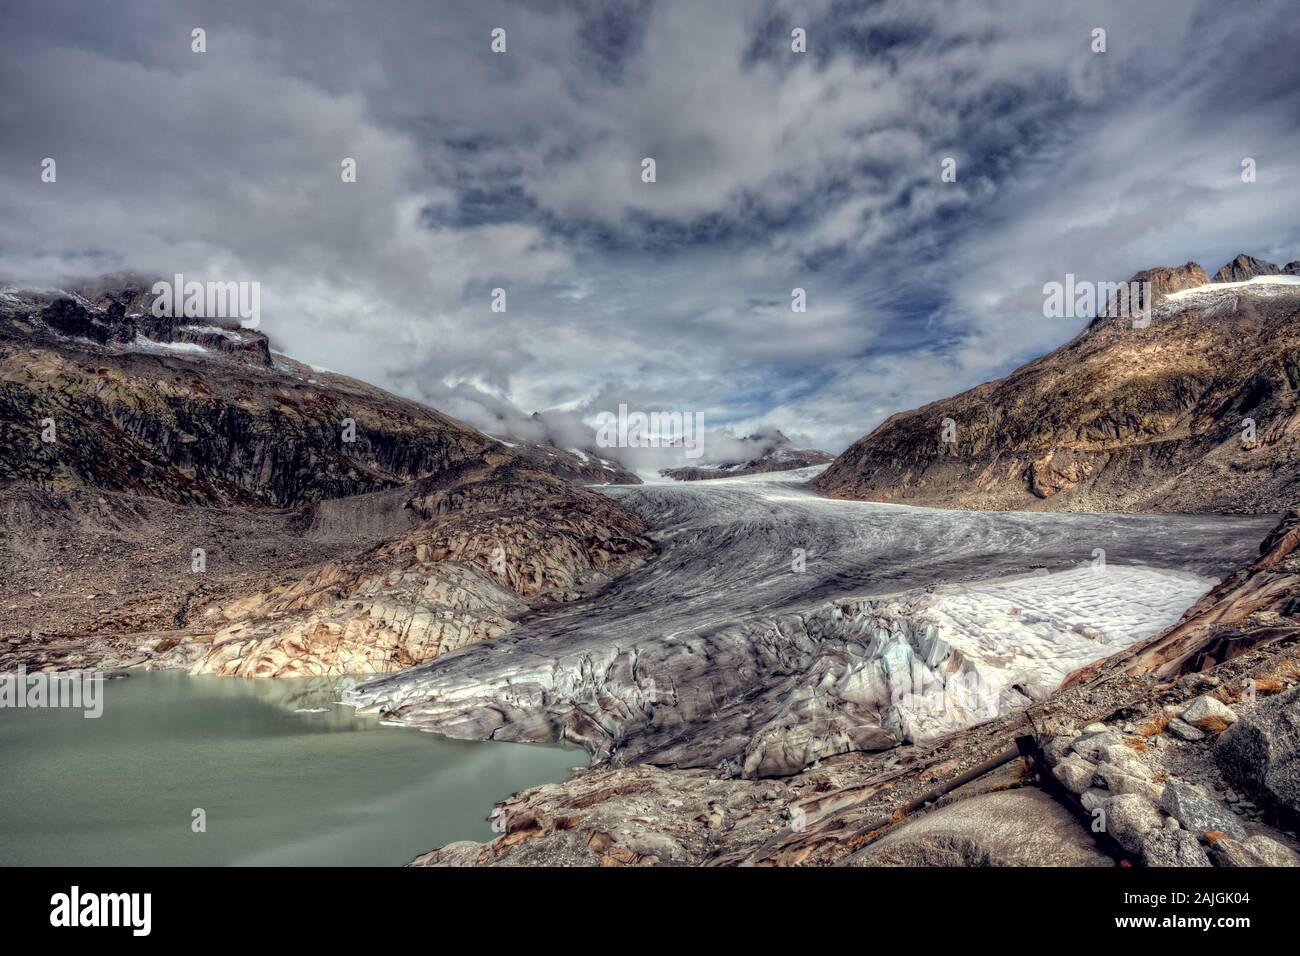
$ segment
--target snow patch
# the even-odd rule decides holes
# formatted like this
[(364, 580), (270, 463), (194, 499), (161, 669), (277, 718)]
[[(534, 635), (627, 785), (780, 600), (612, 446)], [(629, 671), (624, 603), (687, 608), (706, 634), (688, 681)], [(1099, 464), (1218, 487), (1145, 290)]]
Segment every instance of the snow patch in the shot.
[(242, 336), (238, 333), (232, 330), (216, 326), (192, 325), (186, 325), (181, 327), (182, 331), (187, 331), (193, 333), (217, 335), (231, 341), (242, 342)]
[(1284, 275), (1266, 275), (1253, 277), (1247, 280), (1232, 282), (1215, 282), (1166, 294), (1166, 300), (1176, 301), (1187, 298), (1194, 297), (1198, 294), (1208, 292), (1218, 292), (1234, 289), (1253, 289), (1261, 286), (1278, 285), (1300, 285), (1300, 276)]
[(1284, 275), (1257, 276), (1245, 281), (1213, 283), (1198, 286), (1167, 294), (1163, 302), (1155, 310), (1155, 316), (1165, 316), (1178, 313), (1190, 308), (1204, 308), (1226, 302), (1231, 295), (1231, 309), (1236, 310), (1236, 295), (1245, 294), (1260, 298), (1272, 298), (1295, 295), (1300, 289), (1300, 276)]
[(157, 342), (137, 333), (134, 342), (136, 348), (143, 351), (152, 352), (161, 351), (181, 354), (202, 355), (210, 354), (210, 350), (202, 346), (192, 343), (169, 343)]

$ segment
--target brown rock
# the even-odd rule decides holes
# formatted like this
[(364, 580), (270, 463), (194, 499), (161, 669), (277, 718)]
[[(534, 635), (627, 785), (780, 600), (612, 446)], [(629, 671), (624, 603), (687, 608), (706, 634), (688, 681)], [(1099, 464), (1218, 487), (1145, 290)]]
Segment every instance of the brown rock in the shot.
[(1239, 254), (1230, 262), (1224, 265), (1213, 277), (1213, 282), (1236, 282), (1245, 281), (1257, 276), (1282, 274), (1283, 270), (1273, 263), (1262, 260), (1243, 254)]

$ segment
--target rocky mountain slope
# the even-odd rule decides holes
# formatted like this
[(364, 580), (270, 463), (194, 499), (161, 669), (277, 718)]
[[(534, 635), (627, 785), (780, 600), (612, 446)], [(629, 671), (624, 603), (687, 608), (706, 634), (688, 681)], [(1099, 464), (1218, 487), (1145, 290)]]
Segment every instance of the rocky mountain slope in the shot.
[(833, 497), (995, 510), (1090, 510), (1277, 513), (1300, 500), (1300, 460), (1295, 439), (1300, 427), (1300, 283), (1277, 266), (1240, 256), (1209, 281), (1196, 263), (1139, 273), (1133, 281), (1150, 281), (1154, 308), (1150, 325), (1138, 328), (1130, 318), (1099, 318), (1070, 343), (1004, 377), (914, 411), (896, 414), (845, 451), (813, 484)]
[(662, 470), (659, 474), (676, 480), (689, 481), (734, 477), (800, 469), (832, 462), (834, 456), (815, 449), (797, 449), (783, 433), (775, 429), (769, 432), (750, 435), (741, 440), (764, 450), (750, 457), (738, 456), (736, 460), (701, 466), (690, 466)]
[[(501, 443), (424, 405), (399, 398), (365, 383), (272, 354), (265, 334), (231, 324), (151, 316), (146, 283), (129, 281), (123, 287), (96, 283), (80, 293), (0, 293), (0, 481), (22, 481), (53, 489), (88, 486), (198, 504), (265, 504), (288, 506), (389, 488), (478, 458)], [(610, 470), (557, 448), (529, 454), (536, 467), (593, 483), (609, 483)], [(53, 420), (57, 442), (41, 440), (46, 420)]]
[(229, 324), (151, 316), (149, 284), (131, 277), (112, 277), (66, 292), (3, 291), (0, 295), (0, 567), (6, 584), (0, 603), (0, 666), (166, 662), (217, 673), (270, 674), (389, 671), (506, 630), (532, 607), (571, 599), (654, 553), (641, 519), (580, 485), (610, 482), (608, 465), (555, 448), (515, 448), (415, 402), (272, 352), (265, 334)]

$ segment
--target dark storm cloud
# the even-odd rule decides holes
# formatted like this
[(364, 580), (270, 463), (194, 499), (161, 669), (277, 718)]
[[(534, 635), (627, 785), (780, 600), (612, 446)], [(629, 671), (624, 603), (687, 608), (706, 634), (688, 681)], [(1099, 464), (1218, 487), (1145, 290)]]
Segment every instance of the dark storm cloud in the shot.
[[(1300, 259), (1300, 73), (1295, 16), (1284, 0), (1235, 9), (1209, 2), (1046, 4), (1039, 2), (705, 3), (193, 3), (145, 0), (112, 3), (6, 3), (0, 40), (0, 272), (8, 281), (45, 284), (123, 268), (262, 281), (264, 326), (287, 353), (387, 385), (493, 430), (534, 428), (533, 409), (556, 409), (556, 423), (616, 402), (705, 412), (711, 425), (773, 426), (835, 450), (894, 412), (989, 378), (1071, 337), (1080, 323), (1041, 318), (1041, 285), (1067, 273), (1114, 281), (1147, 266), (1198, 258), (1211, 270), (1237, 252)], [(491, 313), (488, 296), (496, 286), (508, 289), (508, 312)], [(39, 183), (39, 161), (57, 158), (58, 184)], [(807, 29), (809, 54), (790, 53), (792, 27)], [(358, 159), (358, 183), (340, 183), (342, 157)], [(639, 182), (642, 157), (657, 159), (658, 183)], [(492, 28), (508, 30), (507, 54), (488, 51)], [(790, 290), (807, 289), (808, 313), (790, 313)], [(207, 29), (208, 53), (190, 52), (190, 30)], [(1107, 53), (1089, 51), (1092, 28), (1107, 29)], [(957, 160), (958, 182), (940, 183), (939, 162)], [(1241, 183), (1240, 161), (1258, 161), (1258, 183)]]

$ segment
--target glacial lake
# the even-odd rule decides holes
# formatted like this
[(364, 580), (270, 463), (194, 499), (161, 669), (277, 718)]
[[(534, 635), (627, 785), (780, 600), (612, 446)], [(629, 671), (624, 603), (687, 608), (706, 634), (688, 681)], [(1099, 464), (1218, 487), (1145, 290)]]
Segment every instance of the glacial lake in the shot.
[[(133, 672), (128, 678), (104, 681), (102, 717), (87, 720), (80, 710), (0, 708), (0, 865), (400, 865), (426, 850), (457, 840), (486, 840), (494, 836), (487, 818), (495, 802), (521, 789), (562, 779), (589, 759), (580, 749), (451, 740), (408, 728), (385, 726), (340, 704), (338, 679), (283, 680), (191, 677), (181, 672)], [(193, 810), (206, 812), (206, 832), (192, 832)]]

